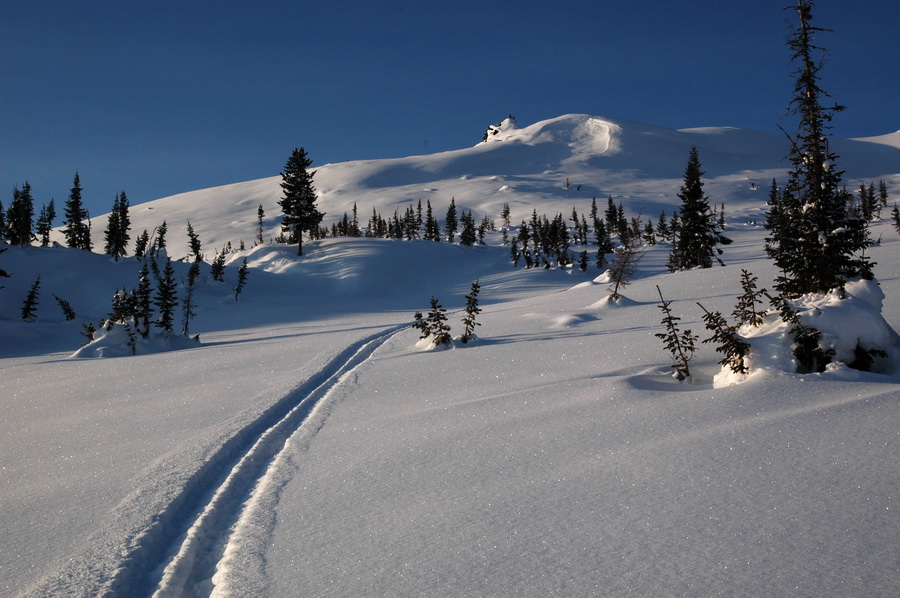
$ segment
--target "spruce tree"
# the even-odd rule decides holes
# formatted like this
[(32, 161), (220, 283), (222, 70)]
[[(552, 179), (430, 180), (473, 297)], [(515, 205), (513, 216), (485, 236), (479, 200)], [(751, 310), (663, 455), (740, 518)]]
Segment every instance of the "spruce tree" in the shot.
[(69, 247), (90, 251), (92, 247), (89, 223), (85, 222), (88, 218), (88, 211), (83, 207), (82, 194), (82, 189), (78, 172), (76, 171), (69, 197), (65, 205), (64, 214), (65, 219), (63, 233)]
[(662, 322), (666, 329), (664, 333), (658, 333), (654, 335), (662, 340), (673, 361), (674, 377), (680, 381), (691, 378), (689, 363), (692, 359), (696, 350), (696, 344), (697, 337), (689, 329), (682, 331), (679, 326), (680, 317), (673, 315), (670, 306), (672, 302), (664, 299), (661, 291), (657, 285), (657, 289), (661, 302), (660, 307), (664, 315)]
[(716, 246), (719, 240), (714, 217), (703, 189), (702, 174), (697, 147), (692, 145), (685, 171), (683, 184), (677, 196), (681, 199), (680, 216), (680, 232), (671, 252), (668, 266), (671, 271), (694, 268), (709, 268), (717, 251)]
[(472, 283), (471, 289), (469, 294), (465, 296), (466, 300), (465, 314), (463, 318), (464, 332), (460, 339), (462, 343), (466, 344), (471, 340), (474, 335), (475, 327), (482, 325), (476, 321), (476, 317), (482, 310), (478, 305), (478, 295), (480, 291), (480, 284), (477, 280)]
[(614, 251), (614, 255), (609, 269), (610, 277), (613, 283), (607, 288), (610, 292), (610, 300), (615, 302), (619, 300), (621, 296), (620, 290), (628, 286), (637, 270), (637, 266), (643, 257), (643, 251), (637, 239), (628, 239), (625, 243), (619, 246)]
[(165, 220), (156, 228), (153, 243), (152, 255), (155, 255), (164, 250), (167, 245), (167, 223)]
[(446, 309), (442, 307), (436, 298), (432, 296), (430, 302), (431, 308), (427, 317), (429, 331), (430, 335), (434, 337), (433, 342), (434, 346), (440, 346), (450, 344), (452, 340), (450, 333), (450, 327), (446, 322), (447, 318), (446, 313)]
[(259, 204), (257, 212), (257, 236), (256, 240), (259, 245), (264, 243), (263, 235), (264, 229), (263, 230), (264, 224), (265, 212), (262, 204)]
[(171, 332), (174, 321), (174, 312), (175, 308), (178, 304), (177, 291), (177, 285), (174, 270), (172, 265), (171, 258), (167, 257), (165, 267), (159, 280), (153, 304), (157, 306), (159, 315), (155, 325), (164, 332)]
[(829, 124), (836, 112), (843, 110), (843, 106), (822, 107), (821, 99), (829, 95), (820, 88), (819, 80), (822, 63), (815, 55), (823, 50), (814, 44), (815, 35), (826, 30), (812, 25), (812, 0), (797, 0), (799, 23), (788, 40), (792, 61), (797, 62), (795, 92), (788, 111), (799, 118), (797, 134), (790, 141), (789, 157), (792, 165), (787, 182), (777, 201), (778, 213), (766, 219), (770, 233), (766, 241), (766, 250), (782, 273), (777, 279), (775, 288), (788, 298), (810, 293), (823, 293), (833, 289), (842, 289), (848, 279), (858, 276), (871, 277), (871, 265), (861, 254), (870, 243), (864, 221), (848, 214), (847, 192), (840, 187), (842, 173), (836, 166), (837, 155), (829, 147)]
[(889, 196), (886, 184), (883, 178), (879, 180), (878, 201), (880, 209), (886, 208)]
[(511, 212), (510, 207), (508, 202), (504, 202), (500, 214), (502, 226), (503, 228), (508, 229), (511, 223), (510, 220)]
[(63, 313), (67, 321), (75, 320), (76, 314), (70, 303), (54, 294), (53, 296)]
[(440, 228), (437, 220), (434, 216), (430, 200), (427, 200), (426, 205), (426, 212), (424, 226), (424, 233), (423, 238), (426, 240), (438, 242), (440, 241)]
[(460, 217), (460, 221), (462, 228), (460, 235), (460, 243), (465, 246), (472, 246), (476, 243), (477, 235), (474, 218), (470, 210), (463, 210)]
[(764, 318), (766, 312), (757, 308), (762, 302), (761, 297), (766, 294), (766, 289), (758, 289), (756, 282), (759, 279), (743, 268), (741, 274), (741, 285), (743, 292), (738, 298), (738, 302), (732, 314), (738, 321), (739, 325), (749, 325), (753, 327), (758, 327), (763, 324)]
[(201, 242), (198, 235), (194, 230), (189, 220), (187, 222), (187, 232), (189, 243), (190, 255), (193, 255), (192, 261), (197, 262), (201, 260)]
[(224, 281), (225, 263), (225, 251), (224, 249), (219, 253), (217, 254), (211, 264), (211, 275), (213, 279), (220, 282)]
[(719, 311), (709, 312), (700, 302), (696, 303), (704, 313), (703, 319), (707, 329), (712, 332), (712, 336), (702, 341), (704, 343), (718, 343), (716, 351), (725, 355), (718, 363), (729, 368), (733, 373), (745, 374), (749, 371), (745, 361), (750, 352), (751, 346), (740, 337), (735, 326), (730, 325)]
[(35, 281), (32, 285), (23, 303), (21, 314), (21, 319), (24, 321), (34, 321), (38, 304), (39, 304), (38, 300), (41, 278), (39, 274)]
[(36, 232), (39, 238), (42, 247), (48, 247), (50, 244), (50, 233), (53, 228), (53, 222), (56, 217), (56, 213), (54, 201), (51, 197), (50, 202), (42, 207), (36, 223)]
[(197, 316), (195, 311), (196, 305), (194, 298), (194, 293), (200, 272), (200, 261), (195, 259), (189, 268), (187, 280), (184, 286), (185, 290), (182, 302), (182, 333), (185, 337), (190, 335), (189, 328), (191, 319)]
[(147, 338), (150, 332), (150, 324), (152, 316), (152, 288), (150, 280), (150, 271), (146, 260), (144, 260), (139, 275), (139, 283), (137, 288), (134, 293), (134, 310), (133, 314), (136, 328), (139, 333), (142, 337)]
[(282, 199), (278, 203), (283, 212), (282, 225), (282, 232), (288, 243), (297, 243), (298, 251), (297, 255), (302, 256), (303, 233), (308, 232), (314, 236), (318, 236), (318, 226), (325, 215), (316, 208), (317, 195), (313, 182), (315, 171), (308, 170), (312, 163), (303, 147), (294, 149), (285, 166), (284, 170), (281, 174), (282, 179), (281, 186), (283, 193)]
[(241, 265), (238, 270), (238, 278), (237, 283), (234, 289), (235, 293), (235, 301), (237, 301), (244, 287), (245, 287), (248, 276), (248, 263), (246, 257), (244, 257)]
[(12, 202), (6, 214), (6, 234), (9, 244), (24, 247), (30, 245), (34, 238), (33, 227), (34, 208), (30, 185), (26, 180), (21, 191), (15, 187)]
[(127, 244), (130, 239), (129, 231), (130, 227), (130, 220), (128, 212), (129, 207), (127, 198), (124, 191), (116, 195), (111, 212), (108, 217), (108, 224), (105, 233), (105, 253), (112, 256), (117, 262), (120, 257), (124, 257), (127, 252)]
[(137, 237), (134, 252), (135, 257), (142, 258), (146, 254), (149, 243), (149, 233), (145, 228), (142, 233)]
[(447, 211), (445, 225), (445, 232), (448, 244), (454, 242), (455, 235), (458, 229), (458, 225), (457, 210), (454, 197), (452, 197)]

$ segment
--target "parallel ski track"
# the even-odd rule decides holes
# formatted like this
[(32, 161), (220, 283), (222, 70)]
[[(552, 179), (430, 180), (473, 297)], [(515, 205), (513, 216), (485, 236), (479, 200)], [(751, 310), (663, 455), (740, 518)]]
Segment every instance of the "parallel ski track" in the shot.
[(313, 410), (327, 398), (331, 390), (362, 364), (390, 338), (409, 325), (400, 325), (376, 333), (346, 348), (308, 381), (276, 404), (254, 422), (244, 428), (222, 447), (193, 477), (167, 511), (159, 514), (153, 526), (126, 556), (111, 585), (112, 595), (167, 597), (208, 595), (212, 588), (211, 579), (244, 504), (269, 465), (284, 448), (286, 442), (308, 419)]

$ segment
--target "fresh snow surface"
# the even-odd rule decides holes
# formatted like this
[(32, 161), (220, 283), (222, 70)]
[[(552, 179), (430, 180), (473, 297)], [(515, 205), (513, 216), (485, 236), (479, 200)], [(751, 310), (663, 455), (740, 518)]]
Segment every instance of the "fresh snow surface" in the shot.
[[(587, 213), (594, 195), (602, 211), (609, 194), (631, 215), (672, 214), (690, 145), (698, 145), (709, 201), (725, 205), (732, 245), (723, 248), (726, 267), (667, 273), (667, 244), (649, 247), (622, 301), (610, 303), (603, 271), (514, 269), (496, 231), (484, 247), (343, 237), (304, 243), (305, 255), (268, 241), (278, 233), (279, 177), (188, 193), (132, 207), (132, 236), (168, 221), (168, 256), (187, 255), (186, 220), (199, 234), (208, 260), (228, 242), (247, 249), (230, 254), (224, 284), (202, 273), (191, 330), (200, 343), (156, 337), (132, 356), (115, 334), (80, 350), (82, 323), (106, 316), (115, 289), (136, 287), (139, 262), (57, 247), (10, 248), (0, 255), (0, 267), (13, 275), (0, 281), (0, 473), (0, 594), (7, 596), (895, 596), (900, 585), (900, 447), (900, 366), (895, 329), (900, 325), (900, 238), (885, 220), (872, 226), (877, 285), (850, 285), (846, 301), (810, 297), (808, 315), (837, 340), (857, 334), (892, 347), (878, 374), (837, 366), (821, 374), (794, 374), (777, 337), (753, 343), (754, 372), (745, 377), (722, 375), (713, 345), (699, 345), (691, 381), (677, 383), (661, 343), (658, 285), (685, 327), (706, 338), (698, 303), (731, 314), (744, 268), (770, 289), (776, 272), (763, 253), (765, 199), (772, 177), (785, 178), (784, 138), (728, 128), (676, 131), (620, 120), (573, 114), (522, 128), (507, 123), (489, 143), (429, 156), (323, 165), (314, 178), (329, 224), (357, 204), (362, 226), (375, 208), (386, 218), (423, 199), (442, 221), (449, 203), (495, 219), (508, 201), (514, 225), (532, 214)], [(900, 194), (900, 144), (885, 138), (835, 141), (849, 188), (884, 178), (894, 201)], [(478, 339), (446, 350), (424, 350), (410, 322), (434, 294), (448, 310), (454, 336), (462, 332), (461, 309), (473, 280), (481, 283)], [(39, 274), (42, 280), (36, 322), (19, 320), (23, 298)], [(245, 257), (250, 267), (246, 288), (235, 301), (236, 270)], [(265, 244), (253, 247), (258, 205), (265, 208)], [(79, 318), (66, 322), (52, 295), (69, 301)], [(847, 331), (847, 318), (862, 314), (873, 324)], [(105, 217), (94, 219), (94, 245), (101, 247)], [(176, 261), (178, 276), (186, 276), (188, 264)]]

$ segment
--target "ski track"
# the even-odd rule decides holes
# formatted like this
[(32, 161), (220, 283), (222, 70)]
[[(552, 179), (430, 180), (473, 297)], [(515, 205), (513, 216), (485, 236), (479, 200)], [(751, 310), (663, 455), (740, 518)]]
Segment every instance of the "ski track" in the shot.
[[(123, 559), (110, 588), (115, 595), (166, 597), (183, 596), (209, 596), (213, 589), (212, 577), (229, 544), (231, 535), (244, 510), (260, 503), (253, 490), (258, 487), (264, 488), (269, 465), (283, 452), (289, 439), (302, 429), (308, 441), (320, 428), (327, 417), (327, 410), (317, 410), (336, 386), (362, 364), (391, 337), (409, 326), (405, 323), (374, 334), (346, 348), (312, 378), (281, 400), (252, 424), (242, 429), (212, 457), (202, 470), (187, 483), (180, 495), (165, 512), (158, 514), (153, 525)], [(314, 416), (314, 411), (321, 412), (318, 418)]]

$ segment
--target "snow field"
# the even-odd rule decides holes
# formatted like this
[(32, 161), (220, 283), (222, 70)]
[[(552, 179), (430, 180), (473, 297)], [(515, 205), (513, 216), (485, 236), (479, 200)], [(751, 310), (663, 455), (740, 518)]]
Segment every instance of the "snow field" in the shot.
[[(82, 323), (104, 317), (114, 290), (137, 284), (137, 262), (55, 248), (9, 248), (0, 261), (13, 275), (0, 291), (0, 473), (0, 594), (30, 596), (271, 595), (745, 595), (892, 596), (898, 584), (898, 365), (896, 352), (885, 375), (834, 367), (824, 374), (792, 375), (775, 341), (747, 380), (721, 379), (713, 346), (700, 344), (692, 383), (676, 383), (660, 340), (659, 286), (684, 325), (706, 338), (697, 303), (730, 314), (744, 267), (769, 288), (776, 273), (762, 252), (765, 191), (773, 176), (783, 176), (783, 139), (727, 128), (681, 131), (575, 115), (509, 131), (509, 139), (431, 156), (322, 166), (316, 178), (324, 211), (336, 219), (357, 201), (362, 224), (375, 206), (386, 216), (430, 197), (440, 219), (452, 196), (460, 207), (496, 217), (504, 201), (511, 203), (514, 225), (531, 214), (586, 212), (595, 193), (602, 211), (607, 192), (632, 215), (673, 211), (688, 148), (698, 144), (712, 204), (727, 203), (729, 237), (724, 268), (669, 274), (665, 268), (667, 245), (649, 248), (621, 303), (610, 304), (601, 271), (514, 270), (496, 232), (484, 247), (347, 238), (307, 243), (299, 261), (291, 247), (253, 244), (257, 205), (266, 205), (266, 238), (277, 234), (278, 177), (176, 196), (133, 208), (133, 234), (168, 220), (171, 257), (187, 254), (183, 220), (190, 219), (208, 255), (243, 238), (248, 249), (231, 255), (225, 285), (202, 276), (192, 331), (200, 334), (200, 347), (103, 359), (74, 359)], [(482, 285), (477, 343), (448, 350), (424, 351), (412, 329), (380, 337), (407, 324), (434, 294), (448, 310), (454, 335), (460, 333), (462, 298), (476, 278)], [(900, 193), (894, 137), (876, 142), (841, 140), (850, 181), (887, 179), (893, 197)], [(884, 294), (882, 314), (894, 329), (900, 321), (900, 239), (884, 221), (873, 227), (875, 271)], [(43, 279), (37, 323), (17, 321), (21, 300), (38, 273)], [(236, 303), (232, 290), (237, 265), (245, 256), (251, 267), (247, 288)], [(69, 299), (80, 318), (65, 323), (50, 293)]]

